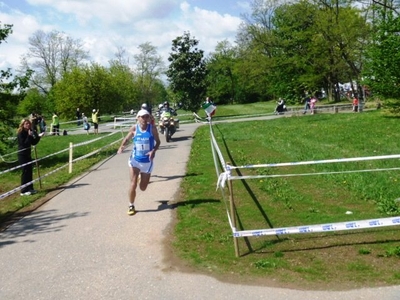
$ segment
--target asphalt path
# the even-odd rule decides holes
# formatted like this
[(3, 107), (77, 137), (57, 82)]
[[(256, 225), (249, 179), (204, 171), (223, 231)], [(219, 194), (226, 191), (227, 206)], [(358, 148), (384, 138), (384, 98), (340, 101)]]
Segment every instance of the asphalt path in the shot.
[(199, 124), (183, 124), (171, 143), (163, 142), (157, 154), (151, 182), (146, 192), (138, 191), (136, 206), (138, 213), (134, 216), (127, 216), (129, 178), (127, 162), (130, 148), (120, 155), (116, 155), (98, 165), (86, 174), (72, 182), (42, 206), (0, 233), (0, 299), (8, 300), (17, 299), (216, 299), (352, 299), (376, 299), (391, 300), (400, 299), (400, 286), (343, 291), (308, 291), (221, 281), (211, 276), (188, 271), (180, 267), (169, 245), (173, 221), (175, 217), (174, 206), (170, 204), (174, 199), (185, 171), (194, 132)]

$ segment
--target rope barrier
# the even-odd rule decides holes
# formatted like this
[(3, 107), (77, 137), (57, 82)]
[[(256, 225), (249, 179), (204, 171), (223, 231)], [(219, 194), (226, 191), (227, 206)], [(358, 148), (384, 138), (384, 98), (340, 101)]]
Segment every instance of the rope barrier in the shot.
[[(69, 165), (68, 163), (60, 167), (27, 183), (4, 193), (0, 195), (0, 200), (1, 200), (21, 190), (25, 187), (38, 181), (52, 174)], [(0, 172), (0, 175), (23, 167), (24, 166), (35, 163), (37, 162), (53, 156), (71, 150), (67, 148), (54, 153), (53, 153), (39, 159), (31, 161), (31, 162), (17, 166), (13, 168)], [(96, 154), (108, 147), (120, 142), (122, 138), (117, 140), (96, 150), (89, 153), (73, 160), (72, 163), (73, 163)], [(102, 137), (101, 137), (88, 141), (78, 144), (74, 145), (74, 148), (79, 146), (86, 145), (99, 140), (110, 136), (114, 134), (120, 132), (114, 132)]]
[[(389, 159), (400, 159), (400, 154), (392, 155), (386, 155), (362, 157), (346, 158), (306, 161), (277, 163), (257, 164), (253, 164), (238, 166), (232, 166), (226, 163), (220, 150), (210, 122), (210, 136), (213, 158), (218, 179), (217, 186), (221, 191), (225, 204), (227, 203), (226, 195), (223, 193), (227, 181), (249, 179), (272, 178), (282, 177), (309, 176), (336, 174), (376, 172), (389, 171), (399, 171), (400, 167), (339, 171), (290, 174), (285, 174), (232, 176), (231, 171), (235, 169), (265, 168), (321, 164), (334, 163), (354, 162), (378, 160)], [(400, 216), (385, 218), (332, 223), (324, 224), (306, 225), (265, 229), (237, 230), (233, 221), (233, 217), (229, 212), (227, 205), (225, 205), (228, 217), (228, 221), (234, 238), (256, 236), (270, 235), (295, 234), (350, 230), (400, 225)], [(223, 170), (221, 173), (218, 168), (218, 162), (222, 165)]]

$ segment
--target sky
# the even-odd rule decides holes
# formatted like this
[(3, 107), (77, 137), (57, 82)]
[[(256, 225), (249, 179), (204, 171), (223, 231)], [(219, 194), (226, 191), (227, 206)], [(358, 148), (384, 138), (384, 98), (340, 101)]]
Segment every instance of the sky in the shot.
[(0, 25), (13, 24), (13, 32), (6, 40), (0, 44), (0, 71), (9, 68), (16, 70), (20, 64), (22, 54), (28, 53), (29, 45), (29, 39), (36, 31), (41, 30), (47, 33), (53, 30), (65, 33), (75, 40), (80, 40), (85, 50), (89, 52), (91, 60), (107, 67), (109, 60), (116, 58), (115, 54), (119, 48), (124, 48), (129, 59), (133, 62), (133, 56), (139, 52), (138, 45), (149, 42), (156, 47), (157, 53), (161, 55), (167, 66), (167, 59), (171, 50), (172, 40), (186, 32), (190, 32), (191, 37), (199, 41), (198, 48), (204, 50), (206, 55), (214, 50), (218, 42), (226, 40), (234, 44), (237, 31), (243, 14), (249, 13), (251, 0), (0, 0)]

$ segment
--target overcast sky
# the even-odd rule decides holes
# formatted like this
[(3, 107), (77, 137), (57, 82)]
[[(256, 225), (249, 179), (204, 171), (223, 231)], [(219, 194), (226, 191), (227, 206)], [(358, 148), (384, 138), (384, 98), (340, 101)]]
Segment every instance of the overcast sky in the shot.
[(172, 40), (183, 35), (185, 31), (189, 31), (192, 38), (199, 40), (199, 48), (208, 53), (214, 50), (217, 43), (226, 39), (233, 43), (241, 20), (240, 15), (249, 12), (249, 7), (251, 0), (78, 0), (0, 0), (0, 24), (13, 24), (13, 32), (6, 41), (0, 44), (0, 71), (11, 67), (14, 71), (19, 65), (21, 55), (28, 52), (28, 40), (37, 29), (47, 32), (54, 30), (64, 32), (75, 40), (80, 39), (92, 60), (108, 67), (109, 60), (114, 58), (118, 47), (123, 47), (127, 52), (131, 61), (134, 54), (138, 53), (138, 45), (149, 42), (157, 48), (158, 54), (162, 56), (167, 64), (167, 56), (171, 50)]

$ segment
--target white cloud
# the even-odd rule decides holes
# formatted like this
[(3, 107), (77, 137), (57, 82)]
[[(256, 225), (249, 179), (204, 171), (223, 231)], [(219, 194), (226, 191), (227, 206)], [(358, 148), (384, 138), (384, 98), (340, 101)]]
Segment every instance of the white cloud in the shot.
[[(29, 5), (19, 6), (17, 10), (13, 4), (14, 0), (9, 0), (10, 4), (0, 12), (0, 19), (3, 24), (14, 24), (14, 32), (7, 40), (7, 44), (3, 43), (0, 46), (0, 70), (9, 67), (16, 68), (19, 64), (21, 55), (29, 50), (28, 38), (36, 31), (40, 29), (46, 32), (53, 30), (63, 31), (72, 38), (81, 40), (93, 61), (105, 65), (114, 58), (118, 48), (123, 47), (132, 56), (138, 52), (138, 46), (148, 41), (155, 47), (166, 63), (171, 48), (172, 40), (181, 35), (186, 31), (190, 32), (191, 36), (199, 40), (199, 47), (207, 53), (214, 50), (218, 42), (226, 39), (233, 43), (241, 19), (224, 12), (220, 13), (212, 9), (206, 9), (198, 6), (208, 1), (197, 1), (197, 6), (191, 6), (188, 1), (176, 0), (26, 0)], [(236, 1), (226, 0), (228, 2), (233, 2), (237, 5)]]

